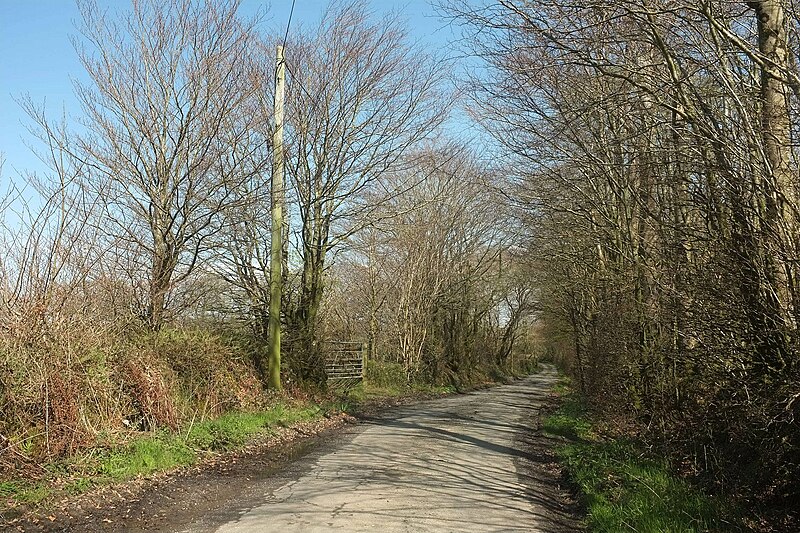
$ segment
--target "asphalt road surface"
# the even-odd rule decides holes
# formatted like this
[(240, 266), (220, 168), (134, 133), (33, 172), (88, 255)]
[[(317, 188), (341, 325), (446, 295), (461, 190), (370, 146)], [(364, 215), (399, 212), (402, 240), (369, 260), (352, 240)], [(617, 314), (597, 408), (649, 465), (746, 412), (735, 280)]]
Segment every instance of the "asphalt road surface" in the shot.
[(291, 532), (309, 533), (335, 531), (362, 532), (499, 532), (504, 531), (561, 532), (578, 530), (577, 523), (559, 501), (565, 491), (552, 480), (543, 481), (534, 469), (537, 454), (529, 437), (539, 408), (557, 377), (553, 368), (512, 384), (421, 403), (357, 426), (333, 443), (296, 461), (300, 464), (242, 493), (234, 507), (199, 519), (186, 532), (198, 533)]

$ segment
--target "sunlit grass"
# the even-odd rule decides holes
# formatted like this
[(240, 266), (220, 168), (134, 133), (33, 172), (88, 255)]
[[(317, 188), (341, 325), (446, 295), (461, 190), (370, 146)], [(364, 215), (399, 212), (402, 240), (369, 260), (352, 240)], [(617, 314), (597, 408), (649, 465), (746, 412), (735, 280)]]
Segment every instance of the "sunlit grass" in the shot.
[(568, 395), (560, 409), (543, 421), (543, 428), (550, 433), (569, 438), (572, 442), (561, 447), (558, 452), (570, 478), (578, 487), (587, 511), (587, 524), (592, 533), (617, 533), (627, 531), (642, 533), (677, 533), (728, 532), (739, 531), (733, 508), (720, 499), (711, 497), (674, 474), (666, 460), (649, 456), (642, 447), (632, 441), (622, 439), (604, 440), (594, 435), (589, 417), (575, 398)]
[(346, 402), (343, 407), (346, 410), (356, 404), (367, 402), (374, 399), (411, 397), (421, 394), (446, 394), (456, 392), (455, 386), (437, 385), (423, 382), (413, 381), (409, 382), (403, 364), (379, 361), (368, 361), (366, 366), (364, 379), (361, 383), (347, 391)]
[(192, 425), (186, 434), (172, 433), (161, 433), (138, 439), (121, 449), (110, 453), (101, 462), (100, 473), (115, 479), (126, 479), (140, 475), (146, 475), (193, 463), (201, 452), (211, 451), (215, 452), (232, 450), (243, 446), (257, 435), (265, 433), (275, 426), (287, 426), (296, 422), (313, 419), (320, 414), (320, 409), (313, 406), (294, 407), (277, 404), (268, 410), (260, 412), (230, 412), (216, 419)]
[(314, 406), (298, 407), (290, 407), (278, 404), (268, 411), (253, 413), (232, 413), (226, 414), (214, 420), (195, 425), (190, 429), (186, 441), (188, 445), (195, 449), (217, 451), (223, 451), (240, 447), (254, 436), (264, 432), (275, 426), (285, 426), (300, 421), (312, 419), (320, 415), (320, 409)]
[(51, 491), (45, 484), (33, 482), (11, 481), (0, 481), (0, 498), (13, 500), (20, 503), (28, 503), (33, 504), (41, 502), (49, 496)]
[(195, 459), (196, 455), (195, 451), (179, 438), (170, 434), (161, 434), (156, 436), (138, 439), (121, 449), (113, 452), (103, 459), (98, 473), (116, 480), (126, 479), (140, 475), (147, 475), (179, 466), (191, 464)]
[(15, 480), (0, 481), (0, 498), (19, 504), (36, 504), (46, 499), (52, 494), (60, 491), (72, 495), (80, 494), (96, 486), (122, 481), (141, 476), (147, 476), (195, 463), (206, 453), (236, 450), (259, 436), (304, 420), (311, 420), (323, 415), (320, 407), (310, 404), (296, 406), (277, 404), (267, 410), (256, 412), (230, 412), (216, 419), (204, 421), (176, 432), (164, 431), (144, 434), (121, 446), (113, 446), (103, 451), (94, 450), (81, 457), (73, 457), (67, 462), (47, 464), (53, 478), (66, 478), (66, 482), (56, 487), (50, 479), (35, 483)]
[(581, 403), (573, 397), (567, 396), (557, 411), (546, 418), (542, 424), (543, 429), (549, 433), (562, 436), (573, 439), (586, 439), (591, 437), (591, 425), (585, 417), (585, 409)]

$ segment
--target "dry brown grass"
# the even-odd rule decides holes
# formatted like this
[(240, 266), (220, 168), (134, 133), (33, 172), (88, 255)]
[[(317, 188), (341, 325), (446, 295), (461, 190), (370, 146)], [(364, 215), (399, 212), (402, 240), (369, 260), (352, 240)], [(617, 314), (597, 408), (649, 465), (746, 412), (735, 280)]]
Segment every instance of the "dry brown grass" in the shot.
[(183, 423), (215, 416), (230, 410), (254, 408), (264, 403), (263, 387), (244, 349), (222, 335), (200, 330), (174, 329), (151, 333), (135, 328), (110, 327), (100, 321), (39, 322), (36, 328), (16, 327), (0, 333), (0, 436), (0, 468), (12, 469), (23, 460), (41, 461), (70, 455), (97, 443), (98, 438), (123, 431), (140, 430), (175, 429)]

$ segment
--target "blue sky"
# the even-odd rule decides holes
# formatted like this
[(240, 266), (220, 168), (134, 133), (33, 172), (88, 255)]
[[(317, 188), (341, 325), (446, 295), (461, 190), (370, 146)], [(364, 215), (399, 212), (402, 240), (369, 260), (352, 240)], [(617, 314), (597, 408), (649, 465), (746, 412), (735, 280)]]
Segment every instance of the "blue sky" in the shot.
[[(85, 77), (69, 37), (76, 35), (75, 25), (79, 15), (74, 0), (0, 0), (0, 152), (5, 156), (5, 164), (0, 182), (0, 191), (5, 190), (7, 182), (23, 171), (41, 171), (41, 165), (27, 145), (35, 143), (26, 129), (29, 120), (14, 100), (27, 93), (38, 103), (46, 101), (49, 116), (58, 117), (63, 109), (70, 115), (79, 113), (72, 91), (71, 80)], [(408, 21), (412, 37), (440, 52), (446, 49), (453, 35), (446, 23), (437, 17), (435, 10), (426, 0), (373, 0), (370, 5), (377, 14), (389, 11), (399, 11)], [(271, 3), (254, 0), (242, 0), (242, 10), (244, 14), (252, 13), (266, 6), (268, 10), (265, 24), (266, 28), (285, 30), (292, 0), (277, 0)], [(328, 0), (297, 0), (292, 21), (293, 28), (299, 24), (310, 25), (318, 21)], [(100, 5), (114, 9), (128, 9), (128, 0), (97, 0)]]

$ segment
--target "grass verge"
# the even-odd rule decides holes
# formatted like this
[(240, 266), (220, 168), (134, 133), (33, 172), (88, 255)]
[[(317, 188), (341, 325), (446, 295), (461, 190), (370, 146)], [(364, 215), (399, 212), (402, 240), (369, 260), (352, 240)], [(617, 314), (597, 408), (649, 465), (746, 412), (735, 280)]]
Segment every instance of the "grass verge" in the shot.
[(203, 456), (213, 453), (231, 451), (242, 447), (260, 435), (270, 434), (278, 427), (286, 427), (298, 422), (315, 419), (323, 415), (323, 409), (313, 404), (290, 405), (279, 403), (266, 410), (258, 412), (231, 412), (215, 419), (192, 425), (179, 432), (163, 431), (145, 434), (118, 446), (112, 443), (64, 462), (47, 464), (45, 468), (49, 475), (39, 481), (0, 480), (0, 500), (6, 500), (8, 507), (38, 505), (59, 494), (77, 495), (97, 486), (128, 480), (140, 476), (146, 476), (195, 463)]
[(382, 405), (387, 401), (407, 399), (411, 399), (455, 393), (457, 389), (453, 386), (445, 386), (416, 381), (409, 382), (402, 364), (379, 361), (368, 361), (365, 370), (365, 376), (362, 382), (346, 391), (342, 397), (343, 403), (341, 407), (344, 411), (358, 411), (362, 408), (371, 404)]
[(617, 533), (627, 531), (642, 533), (671, 533), (732, 532), (741, 530), (733, 508), (721, 499), (710, 496), (674, 474), (667, 461), (650, 455), (645, 448), (632, 439), (618, 438), (604, 438), (598, 434), (587, 411), (574, 393), (563, 395), (561, 407), (543, 421), (543, 429), (549, 433), (565, 437), (568, 441), (557, 452), (570, 480), (578, 487), (587, 512), (587, 524), (592, 533)]

